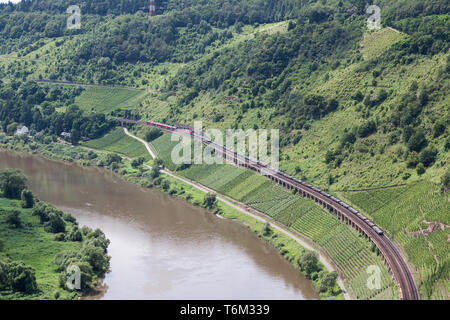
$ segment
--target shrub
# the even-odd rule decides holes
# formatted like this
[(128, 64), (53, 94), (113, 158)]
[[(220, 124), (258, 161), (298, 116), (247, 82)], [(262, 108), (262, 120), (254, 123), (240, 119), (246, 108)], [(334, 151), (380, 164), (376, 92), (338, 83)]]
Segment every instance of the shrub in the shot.
[(416, 170), (418, 175), (420, 175), (424, 174), (426, 170), (424, 165), (421, 163), (420, 162), (417, 166)]
[(26, 265), (22, 262), (4, 262), (0, 261), (0, 282), (4, 284), (7, 288), (11, 288), (13, 291), (25, 293), (32, 293), (36, 291), (37, 287), (36, 279), (35, 274), (35, 270), (31, 267)]
[(408, 142), (408, 148), (412, 151), (420, 152), (427, 144), (427, 139), (426, 141), (425, 133), (421, 130), (418, 131), (418, 132), (411, 136), (411, 137)]
[(308, 278), (311, 278), (312, 273), (317, 271), (320, 269), (318, 263), (318, 257), (316, 253), (315, 252), (306, 250), (302, 254), (299, 258), (298, 261), (299, 267), (300, 265), (300, 270), (304, 272)]
[(62, 219), (57, 213), (53, 212), (51, 212), (48, 216), (48, 221), (44, 223), (44, 229), (46, 232), (53, 233), (64, 233), (65, 231), (65, 223)]
[(270, 229), (270, 225), (267, 221), (263, 226), (262, 231), (263, 236), (269, 236), (272, 232), (271, 227)]
[(3, 192), (4, 197), (9, 198), (20, 199), (21, 193), (26, 187), (25, 182), (26, 184), (26, 178), (23, 173), (19, 170), (13, 169), (6, 169), (1, 171), (0, 172), (0, 188)]
[(156, 128), (145, 128), (147, 129), (145, 133), (145, 140), (148, 142), (150, 142), (154, 140), (163, 135), (163, 133), (160, 129)]
[(437, 154), (437, 150), (433, 148), (424, 148), (419, 155), (419, 160), (425, 167), (429, 167), (430, 166), (435, 162)]
[(207, 193), (204, 197), (203, 202), (203, 206), (204, 204), (205, 208), (211, 209), (215, 207), (217, 203), (216, 196), (215, 194), (211, 193)]
[(67, 237), (67, 240), (70, 241), (77, 242), (81, 242), (83, 239), (82, 234), (78, 227), (79, 226), (74, 226), (73, 228)]
[(30, 190), (26, 189), (23, 189), (21, 195), (21, 200), (22, 200), (21, 204), (23, 208), (32, 208), (34, 205), (34, 198), (33, 194)]
[(20, 212), (16, 210), (12, 210), (6, 217), (6, 223), (15, 227), (15, 228), (19, 228), (22, 227), (22, 222), (20, 218)]

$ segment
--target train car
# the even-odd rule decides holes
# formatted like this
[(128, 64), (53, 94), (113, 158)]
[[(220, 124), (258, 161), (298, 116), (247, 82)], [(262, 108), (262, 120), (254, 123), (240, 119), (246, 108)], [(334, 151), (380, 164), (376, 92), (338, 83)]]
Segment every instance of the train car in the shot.
[(367, 219), (365, 220), (366, 224), (373, 228), (375, 225), (370, 219)]
[(348, 209), (354, 214), (355, 214), (355, 215), (359, 212), (352, 207), (349, 207)]
[(384, 234), (382, 230), (375, 225), (376, 226), (374, 226), (371, 228), (377, 232), (377, 234), (382, 235)]
[(340, 200), (333, 196), (331, 196), (330, 199), (336, 202), (339, 202)]

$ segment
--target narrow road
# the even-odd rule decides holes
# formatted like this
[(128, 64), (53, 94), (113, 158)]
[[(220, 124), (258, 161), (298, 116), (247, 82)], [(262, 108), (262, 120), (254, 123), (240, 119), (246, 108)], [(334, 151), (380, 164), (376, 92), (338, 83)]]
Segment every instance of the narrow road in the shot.
[[(300, 238), (292, 233), (262, 212), (252, 209), (256, 213), (253, 213), (247, 210), (245, 204), (236, 201), (228, 197), (218, 193), (214, 190), (194, 181), (184, 178), (178, 176), (166, 169), (161, 171), (161, 172), (194, 187), (202, 192), (215, 194), (218, 200), (244, 214), (264, 223), (268, 222), (275, 229), (289, 237), (297, 242), (302, 246), (308, 250), (313, 251), (318, 253), (320, 262), (330, 271), (336, 271), (326, 257)], [(148, 143), (142, 139), (133, 135), (124, 127), (125, 134), (143, 143), (153, 159), (157, 156)], [(350, 300), (351, 299), (344, 286), (342, 279), (338, 276), (337, 282), (343, 293), (346, 300)], [(152, 167), (148, 165), (144, 165), (151, 170)]]

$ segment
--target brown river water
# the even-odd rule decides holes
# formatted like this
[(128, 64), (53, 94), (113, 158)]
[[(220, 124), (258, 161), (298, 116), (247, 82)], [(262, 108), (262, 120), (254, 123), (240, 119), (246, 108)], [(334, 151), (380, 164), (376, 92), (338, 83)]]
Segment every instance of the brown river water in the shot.
[(41, 200), (49, 202), (74, 215), (81, 225), (102, 229), (111, 241), (108, 252), (111, 257), (111, 271), (107, 273), (98, 294), (87, 298), (92, 299), (285, 299), (319, 299), (311, 283), (280, 255), (277, 250), (260, 239), (240, 223), (218, 218), (202, 209), (191, 205), (185, 201), (171, 197), (157, 190), (147, 190), (124, 181), (114, 174), (99, 168), (85, 168), (77, 165), (50, 160), (43, 157), (0, 150), (0, 168), (20, 168), (28, 177), (28, 186)]

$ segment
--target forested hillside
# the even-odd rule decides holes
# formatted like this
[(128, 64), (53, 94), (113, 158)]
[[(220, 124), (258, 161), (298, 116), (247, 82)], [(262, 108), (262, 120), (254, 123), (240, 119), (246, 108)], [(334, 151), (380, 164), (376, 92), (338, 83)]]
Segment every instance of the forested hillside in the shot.
[[(67, 0), (24, 0), (16, 5), (0, 4), (0, 129), (12, 136), (19, 125), (28, 125), (37, 139), (49, 144), (64, 131), (72, 133), (72, 142), (76, 144), (81, 139), (97, 139), (86, 144), (99, 149), (117, 150), (128, 143), (120, 130), (109, 132), (115, 125), (105, 117), (115, 115), (174, 124), (202, 120), (205, 128), (280, 129), (281, 170), (346, 199), (370, 217), (405, 249), (408, 260), (415, 268), (423, 298), (446, 298), (448, 291), (448, 259), (450, 160), (450, 56), (449, 52), (450, 4), (444, 0), (277, 0), (157, 0), (157, 16), (150, 18), (145, 10), (148, 0), (81, 0), (76, 3)], [(66, 8), (75, 3), (82, 9), (81, 29), (68, 29)], [(373, 4), (380, 7), (381, 30), (369, 30), (367, 7)], [(427, 233), (425, 228), (431, 223), (444, 224), (443, 231)], [(63, 85), (56, 81), (70, 82)]]

